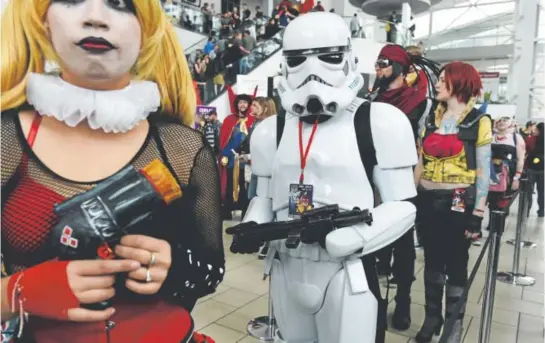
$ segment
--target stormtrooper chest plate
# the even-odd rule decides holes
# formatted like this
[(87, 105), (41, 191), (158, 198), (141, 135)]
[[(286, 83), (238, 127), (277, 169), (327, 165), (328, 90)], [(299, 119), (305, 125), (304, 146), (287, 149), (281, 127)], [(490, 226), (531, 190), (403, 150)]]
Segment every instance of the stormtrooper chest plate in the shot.
[[(313, 201), (315, 207), (333, 204), (338, 204), (341, 209), (348, 210), (356, 206), (362, 209), (372, 208), (374, 201), (373, 193), (360, 157), (354, 125), (354, 113), (350, 111), (345, 112), (319, 124), (309, 151), (304, 172), (304, 183), (313, 186)], [(287, 115), (282, 138), (274, 162), (271, 187), (271, 192), (273, 200), (273, 209), (277, 214), (277, 220), (286, 220), (288, 216), (289, 192), (290, 184), (298, 183), (301, 172), (301, 161), (299, 147), (299, 118)], [(305, 151), (312, 131), (313, 124), (303, 123), (302, 135), (303, 149)]]

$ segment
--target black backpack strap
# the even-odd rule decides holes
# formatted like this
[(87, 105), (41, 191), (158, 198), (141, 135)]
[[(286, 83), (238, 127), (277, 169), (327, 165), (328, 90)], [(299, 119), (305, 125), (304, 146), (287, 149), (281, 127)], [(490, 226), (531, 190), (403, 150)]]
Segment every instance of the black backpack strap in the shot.
[(361, 159), (368, 179), (372, 188), (374, 188), (373, 177), (373, 168), (377, 165), (376, 152), (374, 147), (371, 126), (370, 120), (371, 110), (371, 102), (365, 102), (357, 109), (354, 118), (354, 122), (357, 141)]
[(432, 101), (430, 111), (427, 116), (425, 120), (424, 126), (425, 130), (424, 135), (422, 138), (422, 144), (428, 136), (434, 132), (438, 129), (435, 122), (435, 109), (437, 105), (437, 103)]
[(476, 109), (473, 109), (464, 119), (458, 126), (459, 131), (458, 134), (458, 138), (462, 141), (464, 145), (464, 149), (466, 156), (467, 166), (468, 170), (474, 170), (477, 168), (476, 159), (476, 145), (478, 137), (479, 125), (480, 119), (484, 117), (491, 117), (487, 114), (483, 113)]
[(285, 119), (286, 113), (284, 109), (281, 109), (277, 115), (276, 122), (276, 137), (277, 149), (279, 145), (283, 134), (285, 123)]

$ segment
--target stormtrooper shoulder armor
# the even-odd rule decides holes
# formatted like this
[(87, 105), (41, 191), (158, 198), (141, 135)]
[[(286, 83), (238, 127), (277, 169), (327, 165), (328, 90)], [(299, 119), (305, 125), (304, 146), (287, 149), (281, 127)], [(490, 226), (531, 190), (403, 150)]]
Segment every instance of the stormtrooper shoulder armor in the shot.
[(267, 118), (258, 124), (254, 129), (251, 135), (250, 144), (250, 148), (252, 164), (252, 173), (260, 177), (270, 177), (272, 174), (272, 169), (277, 149), (277, 142), (276, 138), (277, 132), (277, 116), (275, 115)]
[(382, 169), (387, 169), (400, 168), (412, 166), (417, 164), (418, 159), (412, 127), (406, 115), (400, 110), (394, 106), (389, 104), (377, 102), (373, 102), (371, 106), (370, 123), (374, 146), (376, 153), (377, 164)]

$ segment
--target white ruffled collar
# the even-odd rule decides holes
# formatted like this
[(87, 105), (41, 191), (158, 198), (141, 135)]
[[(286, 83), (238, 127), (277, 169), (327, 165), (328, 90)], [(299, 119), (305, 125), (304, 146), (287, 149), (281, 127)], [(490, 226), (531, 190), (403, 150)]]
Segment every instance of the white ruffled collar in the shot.
[(36, 111), (42, 115), (54, 117), (72, 127), (86, 120), (92, 129), (101, 129), (108, 133), (117, 133), (129, 131), (148, 117), (150, 113), (154, 112), (160, 107), (160, 93), (156, 83), (148, 81), (133, 81), (125, 89), (109, 91), (97, 91), (78, 87), (68, 83), (58, 76), (32, 73), (28, 76), (26, 90), (28, 103), (34, 107)]

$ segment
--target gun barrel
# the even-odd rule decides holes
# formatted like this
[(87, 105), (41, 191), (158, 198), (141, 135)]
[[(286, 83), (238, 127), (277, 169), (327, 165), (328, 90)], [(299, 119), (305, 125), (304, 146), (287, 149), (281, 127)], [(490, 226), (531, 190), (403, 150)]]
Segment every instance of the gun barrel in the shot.
[(372, 218), (367, 210), (362, 211), (358, 210), (342, 213), (335, 218), (333, 218), (333, 223), (336, 228), (341, 228), (350, 226), (365, 222), (369, 224)]
[(227, 234), (243, 237), (255, 237), (263, 241), (270, 241), (287, 238), (290, 231), (301, 229), (306, 225), (302, 220), (294, 220), (292, 221), (272, 222), (268, 223), (258, 224), (254, 222), (244, 223), (239, 224), (226, 230)]

